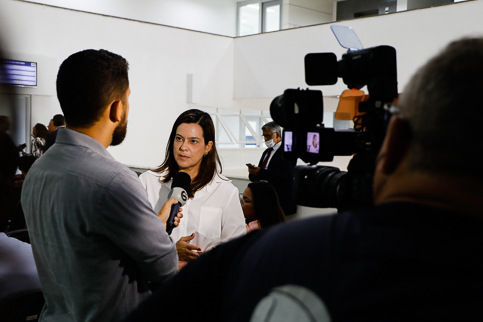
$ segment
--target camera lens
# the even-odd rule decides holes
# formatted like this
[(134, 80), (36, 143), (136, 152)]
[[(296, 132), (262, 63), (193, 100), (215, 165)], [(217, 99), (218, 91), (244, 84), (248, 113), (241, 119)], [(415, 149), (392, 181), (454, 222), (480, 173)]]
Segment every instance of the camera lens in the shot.
[(281, 126), (282, 127), (286, 127), (288, 126), (287, 117), (287, 113), (283, 105), (284, 95), (280, 95), (273, 99), (270, 105), (270, 114), (275, 123)]
[(322, 208), (338, 208), (343, 201), (342, 198), (346, 192), (347, 172), (341, 171), (339, 168), (327, 166), (299, 166), (295, 168), (294, 177), (295, 177), (294, 184), (295, 182), (294, 190), (296, 203), (303, 206)]

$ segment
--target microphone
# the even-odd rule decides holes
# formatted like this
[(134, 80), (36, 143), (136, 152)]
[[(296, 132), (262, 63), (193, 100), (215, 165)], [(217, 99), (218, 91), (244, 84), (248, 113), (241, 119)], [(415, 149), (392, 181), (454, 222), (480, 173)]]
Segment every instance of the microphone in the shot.
[(175, 227), (174, 220), (179, 211), (180, 207), (185, 205), (188, 199), (188, 193), (186, 192), (189, 188), (191, 183), (191, 178), (188, 173), (182, 172), (178, 172), (173, 178), (172, 188), (168, 195), (168, 199), (173, 198), (179, 203), (171, 205), (171, 209), (169, 217), (167, 221), (167, 226), (166, 230), (169, 236)]

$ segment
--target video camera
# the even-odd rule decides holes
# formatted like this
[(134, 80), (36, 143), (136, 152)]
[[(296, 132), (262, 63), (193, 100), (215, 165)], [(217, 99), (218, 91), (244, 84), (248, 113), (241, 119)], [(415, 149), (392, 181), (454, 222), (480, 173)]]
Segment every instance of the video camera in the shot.
[[(284, 93), (273, 100), (270, 107), (271, 116), (275, 122), (284, 128), (282, 139), (284, 158), (291, 160), (301, 159), (311, 165), (295, 167), (293, 195), (297, 204), (305, 206), (322, 208), (331, 207), (341, 210), (365, 207), (373, 204), (372, 185), (376, 158), (385, 136), (387, 123), (391, 115), (391, 103), (398, 97), (397, 82), (396, 50), (388, 45), (364, 49), (354, 31), (349, 27), (333, 25), (331, 28), (342, 47), (347, 48), (348, 52), (338, 62), (335, 53), (310, 53), (305, 56), (305, 77), (307, 85), (334, 85), (340, 77), (349, 89), (342, 93), (336, 115), (336, 119), (353, 120), (354, 129), (340, 130), (325, 127), (323, 123), (323, 99), (321, 91), (313, 90), (287, 89)], [(313, 166), (319, 161), (331, 161), (336, 156), (353, 156), (349, 164), (347, 173), (338, 168), (325, 166)], [(367, 85), (369, 95), (365, 95), (360, 89)]]

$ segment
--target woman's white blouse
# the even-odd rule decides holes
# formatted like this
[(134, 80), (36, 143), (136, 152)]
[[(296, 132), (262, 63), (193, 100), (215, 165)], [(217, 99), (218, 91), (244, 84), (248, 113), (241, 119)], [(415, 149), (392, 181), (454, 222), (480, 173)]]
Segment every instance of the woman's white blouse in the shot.
[(44, 152), (43, 149), (45, 145), (45, 139), (38, 137), (32, 139), (32, 154), (35, 158), (39, 158), (43, 153)]
[[(182, 208), (183, 217), (180, 222), (179, 226), (173, 229), (171, 237), (175, 243), (182, 237), (188, 236), (195, 232), (195, 238), (189, 243), (199, 246), (203, 252), (209, 250), (219, 244), (240, 236), (246, 234), (246, 226), (244, 216), (240, 205), (238, 189), (224, 176), (217, 174), (211, 182), (200, 190), (196, 192), (193, 199), (189, 199)], [(159, 182), (163, 174), (147, 171), (140, 176), (140, 179), (147, 192), (148, 198), (155, 212), (159, 211), (167, 200), (167, 196), (171, 189), (172, 180), (166, 183)]]

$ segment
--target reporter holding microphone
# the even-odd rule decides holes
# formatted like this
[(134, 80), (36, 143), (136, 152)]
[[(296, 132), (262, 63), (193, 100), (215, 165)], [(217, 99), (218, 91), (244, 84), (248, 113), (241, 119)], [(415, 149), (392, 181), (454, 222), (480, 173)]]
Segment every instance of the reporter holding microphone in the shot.
[(159, 211), (168, 198), (172, 188), (173, 180), (179, 172), (186, 172), (191, 179), (187, 192), (189, 198), (183, 207), (183, 218), (177, 228), (173, 229), (171, 237), (176, 244), (181, 267), (191, 260), (197, 258), (200, 253), (207, 251), (219, 244), (246, 233), (244, 217), (239, 200), (239, 192), (229, 179), (221, 175), (221, 164), (216, 150), (214, 125), (209, 114), (197, 109), (192, 109), (182, 113), (174, 123), (166, 150), (165, 159), (159, 168), (141, 174), (140, 179), (147, 192), (149, 201), (156, 212)]

